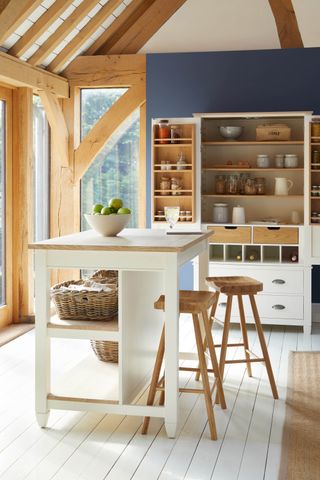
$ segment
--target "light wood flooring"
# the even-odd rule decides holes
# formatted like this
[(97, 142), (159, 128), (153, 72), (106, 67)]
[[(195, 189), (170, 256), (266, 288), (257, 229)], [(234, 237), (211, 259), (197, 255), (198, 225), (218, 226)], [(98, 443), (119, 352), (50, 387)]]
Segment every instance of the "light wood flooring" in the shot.
[[(228, 410), (223, 411), (216, 405), (215, 412), (219, 438), (217, 442), (210, 441), (203, 396), (195, 394), (181, 394), (179, 427), (176, 439), (167, 439), (161, 419), (152, 419), (148, 435), (140, 435), (141, 418), (79, 412), (51, 411), (48, 429), (40, 429), (34, 419), (34, 330), (0, 347), (0, 480), (44, 480), (48, 479), (63, 480), (133, 479), (138, 480), (212, 479), (217, 480), (277, 480), (280, 457), (282, 428), (284, 419), (288, 354), (290, 350), (320, 350), (320, 326), (314, 328), (314, 335), (304, 335), (299, 329), (286, 327), (265, 327), (265, 333), (281, 400), (273, 401), (263, 366), (253, 364), (254, 377), (250, 379), (245, 374), (245, 366), (241, 364), (227, 366), (224, 385)], [(83, 394), (87, 391), (96, 392), (97, 396), (116, 390), (117, 383), (109, 380), (117, 367), (98, 362), (87, 341), (54, 339), (53, 344), (53, 381), (54, 393), (72, 393)], [(190, 332), (190, 321), (183, 317), (181, 341), (185, 349), (194, 347), (194, 341)], [(191, 374), (184, 371), (181, 375), (181, 383), (191, 386), (196, 384)], [(250, 330), (250, 339), (256, 348), (257, 340), (254, 330)], [(232, 339), (239, 339), (238, 327), (232, 327)], [(215, 339), (219, 339), (222, 329), (215, 327)], [(145, 401), (145, 393), (140, 402)]]

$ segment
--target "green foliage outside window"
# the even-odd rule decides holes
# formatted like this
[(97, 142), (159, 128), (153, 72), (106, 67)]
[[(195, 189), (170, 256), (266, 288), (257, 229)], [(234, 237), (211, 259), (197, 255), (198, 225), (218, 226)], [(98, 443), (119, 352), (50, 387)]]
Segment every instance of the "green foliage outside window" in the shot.
[[(125, 206), (132, 210), (132, 218), (129, 227), (138, 227), (139, 175), (139, 156), (140, 126), (139, 109), (130, 116), (112, 136), (86, 172), (81, 181), (81, 213), (90, 213), (93, 204), (98, 203), (107, 204), (109, 199), (116, 197), (122, 199)], [(81, 105), (81, 133), (82, 139), (99, 119), (127, 89), (92, 89), (82, 90)], [(82, 230), (90, 228), (81, 214), (81, 222)]]

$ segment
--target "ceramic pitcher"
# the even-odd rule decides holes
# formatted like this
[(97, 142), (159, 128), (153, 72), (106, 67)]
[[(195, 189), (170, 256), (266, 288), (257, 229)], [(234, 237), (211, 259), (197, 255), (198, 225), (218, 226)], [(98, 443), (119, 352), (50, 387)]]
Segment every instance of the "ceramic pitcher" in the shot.
[(293, 181), (289, 180), (290, 179), (277, 177), (275, 179), (275, 195), (288, 195), (289, 191), (292, 187), (293, 185)]

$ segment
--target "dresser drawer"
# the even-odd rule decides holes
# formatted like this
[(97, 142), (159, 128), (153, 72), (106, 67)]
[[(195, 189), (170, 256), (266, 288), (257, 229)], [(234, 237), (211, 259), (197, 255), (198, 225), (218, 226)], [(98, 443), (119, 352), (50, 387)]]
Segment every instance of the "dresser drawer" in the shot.
[[(267, 295), (257, 294), (255, 297), (259, 314), (261, 318), (279, 319), (279, 323), (281, 323), (281, 319), (303, 319), (303, 296), (277, 295)], [(219, 298), (218, 306), (216, 312), (216, 317), (223, 321), (225, 315), (227, 298), (225, 295), (221, 294)], [(243, 296), (243, 301), (245, 313), (249, 320), (253, 317), (251, 307), (250, 301), (248, 296)], [(233, 299), (232, 311), (231, 315), (237, 322), (239, 318), (238, 302), (235, 296)]]
[(209, 239), (209, 242), (214, 243), (251, 243), (251, 231), (250, 227), (223, 226), (210, 226), (207, 230), (213, 230), (213, 233)]
[(289, 227), (287, 228), (283, 227), (253, 227), (253, 243), (260, 244), (298, 244), (299, 238), (299, 229), (295, 227)]
[(246, 267), (246, 266), (220, 265), (210, 264), (209, 269), (209, 276), (228, 276), (232, 275), (237, 276), (246, 276), (251, 277), (263, 283), (263, 294), (269, 293), (278, 295), (287, 294), (303, 294), (304, 286), (304, 281), (303, 270), (292, 268), (288, 269), (282, 268), (277, 268), (273, 269), (257, 267), (257, 268), (250, 266)]

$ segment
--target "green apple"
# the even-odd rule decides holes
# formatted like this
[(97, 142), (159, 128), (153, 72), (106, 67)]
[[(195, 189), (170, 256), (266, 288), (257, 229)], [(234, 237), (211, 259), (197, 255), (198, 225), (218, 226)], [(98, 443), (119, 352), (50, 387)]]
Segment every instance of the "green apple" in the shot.
[(92, 210), (93, 215), (95, 213), (100, 213), (103, 208), (103, 205), (101, 204), (97, 204), (93, 205)]
[(128, 208), (122, 207), (123, 208), (119, 208), (119, 211), (118, 209), (117, 214), (130, 214), (131, 212), (132, 211)]
[(116, 198), (112, 198), (109, 202), (109, 207), (112, 207), (117, 212), (123, 205), (123, 201), (120, 199)]
[(101, 214), (104, 215), (111, 215), (109, 214), (113, 213), (111, 208), (109, 207), (103, 207), (101, 211)]

